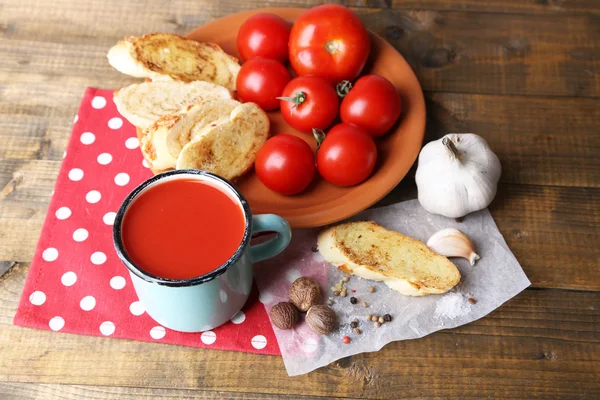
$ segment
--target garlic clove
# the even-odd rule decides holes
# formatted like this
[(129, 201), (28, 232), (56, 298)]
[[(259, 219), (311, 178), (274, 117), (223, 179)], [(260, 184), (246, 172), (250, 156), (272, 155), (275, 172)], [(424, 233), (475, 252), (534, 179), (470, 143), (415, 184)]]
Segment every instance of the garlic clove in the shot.
[(466, 258), (473, 266), (480, 257), (475, 251), (473, 243), (468, 236), (459, 230), (454, 228), (447, 228), (439, 231), (432, 235), (427, 242), (427, 245), (430, 249), (439, 254), (448, 257), (459, 257)]

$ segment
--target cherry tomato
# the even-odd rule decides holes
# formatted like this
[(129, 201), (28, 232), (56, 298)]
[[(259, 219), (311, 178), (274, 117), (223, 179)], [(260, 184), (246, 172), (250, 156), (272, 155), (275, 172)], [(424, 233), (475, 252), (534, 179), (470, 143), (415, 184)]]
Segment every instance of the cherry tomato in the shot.
[(401, 110), (401, 101), (396, 89), (390, 81), (378, 75), (366, 75), (357, 80), (352, 88), (342, 101), (340, 111), (340, 115), (343, 122), (356, 124), (367, 130), (372, 136), (376, 137), (381, 136), (388, 132), (400, 116)]
[(314, 176), (316, 168), (314, 155), (312, 150), (308, 144), (302, 139), (292, 135), (286, 134), (279, 134), (267, 140), (259, 152), (255, 164), (255, 172), (262, 183), (270, 189), (284, 195), (290, 195), (299, 193), (305, 189), (311, 182)]
[(290, 32), (290, 24), (277, 15), (268, 13), (259, 13), (247, 19), (241, 26), (238, 32), (237, 41), (237, 47), (241, 56), (244, 61), (257, 57), (262, 57), (269, 58), (284, 62), (288, 59), (288, 43)]
[(365, 64), (369, 54), (371, 44), (368, 32), (358, 17), (350, 10), (344, 6), (333, 4), (328, 4), (311, 8), (300, 16), (295, 22), (290, 33), (289, 48), (289, 57), (291, 65), (297, 75), (316, 75), (324, 77), (335, 84), (343, 80), (353, 80), (359, 75)]
[(317, 152), (317, 167), (320, 174), (324, 179), (333, 184), (339, 186), (352, 186), (362, 182), (369, 177), (373, 170), (377, 159), (377, 149), (373, 139), (363, 128), (350, 124), (342, 123), (333, 127), (327, 134), (321, 144)]
[(339, 100), (336, 91), (331, 83), (324, 79), (316, 76), (303, 76), (292, 79), (284, 88), (280, 105), (282, 115), (287, 123), (296, 129), (302, 132), (309, 133), (315, 128), (323, 130), (329, 126), (337, 116), (339, 105)]
[(290, 75), (287, 69), (278, 61), (272, 59), (260, 58), (256, 58), (250, 60), (243, 64), (238, 74), (236, 85), (237, 91), (241, 100), (245, 102), (253, 102), (259, 105), (263, 110), (267, 111), (277, 109), (280, 104), (279, 98), (290, 79)]

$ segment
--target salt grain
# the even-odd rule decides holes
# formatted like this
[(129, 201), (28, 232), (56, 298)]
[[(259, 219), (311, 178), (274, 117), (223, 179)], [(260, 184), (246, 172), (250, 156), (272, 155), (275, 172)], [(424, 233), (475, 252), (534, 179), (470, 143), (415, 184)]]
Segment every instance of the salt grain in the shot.
[(437, 302), (434, 317), (438, 319), (453, 319), (467, 315), (471, 309), (470, 305), (465, 297), (459, 293), (450, 293), (445, 295)]

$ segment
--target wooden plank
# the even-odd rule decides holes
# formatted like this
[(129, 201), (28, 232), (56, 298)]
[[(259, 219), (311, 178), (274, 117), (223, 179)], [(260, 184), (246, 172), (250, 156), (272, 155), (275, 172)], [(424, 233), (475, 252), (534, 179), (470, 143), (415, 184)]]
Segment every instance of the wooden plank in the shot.
[[(368, 27), (389, 40), (409, 61), (426, 90), (462, 92), (600, 97), (600, 60), (597, 46), (600, 15), (594, 13), (525, 15), (469, 11), (410, 10), (371, 8), (356, 8)], [(99, 2), (89, 7), (73, 0), (60, 1), (60, 9), (46, 2), (19, 2), (11, 0), (5, 11), (3, 36), (9, 40), (0, 41), (0, 70), (5, 71), (9, 81), (27, 80), (29, 75), (84, 77), (107, 76), (110, 68), (106, 63), (105, 54), (109, 46), (119, 38), (129, 34), (140, 34), (159, 30), (183, 33), (211, 20), (253, 5), (240, 6), (238, 2), (220, 4), (177, 1), (166, 13), (162, 4), (151, 2)]]
[[(600, 290), (600, 276), (596, 273), (600, 256), (597, 240), (600, 234), (600, 189), (533, 186), (502, 184), (491, 209), (500, 230), (535, 287)], [(4, 193), (4, 199), (0, 201), (0, 240), (4, 244), (0, 249), (0, 261), (12, 261), (29, 262), (35, 249), (60, 162), (56, 161), (26, 161), (8, 160), (0, 165), (0, 193)], [(387, 204), (416, 197), (414, 183), (409, 178), (381, 204)]]
[[(73, 400), (145, 400), (168, 399), (200, 399), (205, 400), (216, 399), (249, 400), (273, 399), (273, 395), (256, 393), (242, 393), (191, 389), (172, 389), (129, 387), (99, 386), (77, 385), (43, 384), (0, 382), (0, 397), (5, 400), (62, 400), (66, 399)], [(322, 397), (298, 395), (283, 395), (279, 394), (276, 398), (286, 400), (313, 400), (322, 399)]]
[(19, 265), (0, 284), (0, 381), (143, 387), (150, 388), (209, 388), (216, 391), (245, 393), (250, 392), (270, 394), (273, 398), (283, 394), (293, 395), (380, 398), (414, 397), (425, 398), (495, 398), (528, 399), (535, 397), (569, 398), (585, 393), (590, 399), (600, 395), (600, 384), (596, 379), (600, 371), (600, 334), (597, 329), (600, 319), (600, 293), (548, 290), (527, 290), (485, 318), (463, 327), (434, 334), (422, 339), (391, 343), (377, 353), (363, 354), (341, 360), (307, 375), (291, 378), (287, 376), (281, 359), (277, 357), (190, 348), (96, 337), (87, 337), (21, 328), (10, 325), (27, 271), (26, 265)]
[[(576, 98), (532, 97), (463, 94), (458, 93), (426, 93), (428, 120), (426, 141), (438, 138), (449, 132), (474, 132), (484, 136), (503, 163), (502, 183), (589, 187), (600, 187), (600, 140), (596, 121), (600, 121), (600, 108), (596, 99)], [(0, 153), (0, 158), (20, 160), (39, 159), (61, 160), (70, 133), (72, 120), (81, 97), (82, 87), (65, 79), (60, 82), (63, 88), (61, 96), (52, 103), (32, 102), (41, 89), (51, 91), (56, 83), (40, 85), (34, 93), (33, 87), (16, 85), (5, 94), (6, 101), (0, 104), (0, 139), (3, 143)]]

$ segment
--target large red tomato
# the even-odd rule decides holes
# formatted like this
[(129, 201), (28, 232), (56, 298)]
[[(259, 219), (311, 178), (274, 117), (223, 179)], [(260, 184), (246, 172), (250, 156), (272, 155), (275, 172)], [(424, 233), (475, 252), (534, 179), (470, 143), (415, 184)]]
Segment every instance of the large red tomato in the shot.
[(293, 79), (287, 84), (283, 91), (280, 106), (282, 115), (287, 123), (296, 129), (309, 134), (314, 128), (324, 130), (333, 122), (337, 115), (339, 107), (339, 99), (335, 90), (332, 84), (323, 78), (315, 76), (301, 76)]
[(321, 144), (317, 152), (317, 167), (320, 174), (323, 178), (329, 182), (339, 186), (352, 186), (362, 182), (369, 177), (373, 170), (377, 159), (377, 149), (374, 140), (364, 129), (352, 124), (341, 123), (333, 127), (327, 134)]
[(254, 58), (244, 63), (239, 71), (236, 82), (236, 86), (237, 92), (241, 100), (245, 102), (253, 102), (257, 104), (265, 111), (273, 110), (279, 107), (280, 102), (279, 98), (290, 79), (290, 75), (287, 69), (278, 61), (272, 59), (260, 58)]
[(315, 75), (324, 77), (335, 84), (343, 80), (354, 80), (361, 72), (369, 55), (370, 47), (370, 40), (368, 32), (358, 17), (350, 10), (343, 6), (335, 4), (328, 4), (312, 8), (303, 13), (295, 22), (292, 28), (289, 41), (289, 60), (297, 75)]
[(290, 31), (290, 24), (277, 15), (268, 13), (260, 13), (249, 18), (243, 23), (238, 32), (237, 41), (238, 50), (241, 56), (244, 61), (257, 57), (262, 57), (275, 59), (282, 62), (286, 61), (288, 57), (288, 42)]
[(262, 183), (270, 189), (281, 194), (288, 195), (296, 194), (304, 190), (311, 182), (314, 176), (316, 168), (315, 163), (315, 158), (312, 150), (308, 144), (302, 139), (292, 135), (286, 134), (280, 134), (268, 139), (259, 152), (255, 164), (255, 172)]
[(355, 124), (367, 130), (372, 136), (377, 137), (383, 135), (390, 130), (399, 117), (401, 112), (401, 101), (396, 89), (391, 82), (381, 76), (375, 75), (366, 75), (357, 80), (352, 88), (342, 101), (340, 109), (340, 116), (343, 122)]

